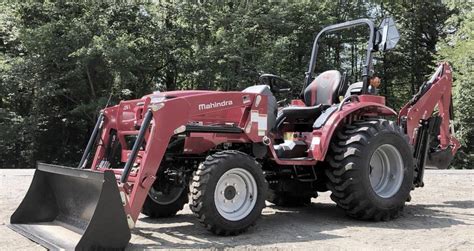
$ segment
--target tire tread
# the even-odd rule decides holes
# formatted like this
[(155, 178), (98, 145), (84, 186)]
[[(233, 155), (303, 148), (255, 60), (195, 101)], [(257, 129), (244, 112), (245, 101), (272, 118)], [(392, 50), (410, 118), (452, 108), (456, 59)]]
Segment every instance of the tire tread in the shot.
[(325, 171), (328, 180), (327, 187), (332, 193), (330, 197), (341, 208), (345, 210), (348, 215), (355, 218), (367, 220), (384, 221), (397, 218), (403, 209), (403, 205), (389, 210), (380, 210), (372, 205), (368, 199), (357, 190), (358, 180), (358, 174), (359, 168), (356, 164), (358, 158), (364, 157), (362, 153), (363, 149), (370, 143), (371, 138), (375, 136), (382, 131), (389, 131), (397, 134), (402, 137), (408, 142), (408, 137), (404, 134), (402, 129), (393, 122), (383, 119), (368, 119), (355, 122), (342, 128), (336, 135), (335, 140), (330, 147), (327, 159), (329, 166)]
[[(191, 210), (197, 217), (199, 222), (203, 224), (205, 228), (215, 234), (224, 236), (235, 235), (245, 232), (251, 226), (255, 223), (236, 229), (226, 229), (218, 224), (216, 224), (212, 217), (217, 217), (209, 208), (204, 205), (204, 195), (209, 192), (213, 194), (213, 191), (208, 191), (209, 182), (211, 177), (220, 167), (221, 162), (227, 159), (238, 158), (251, 158), (250, 156), (242, 152), (234, 150), (228, 150), (215, 153), (206, 157), (205, 161), (200, 164), (193, 178), (193, 181), (190, 188), (191, 203), (189, 205)], [(252, 158), (255, 164), (255, 166), (261, 170), (261, 165)], [(264, 181), (265, 190), (260, 192), (265, 192), (268, 186), (266, 181)], [(256, 208), (260, 213), (264, 206), (264, 202), (262, 208)], [(258, 200), (255, 206), (259, 207)], [(262, 172), (262, 179), (264, 180)], [(261, 196), (265, 197), (263, 193)]]

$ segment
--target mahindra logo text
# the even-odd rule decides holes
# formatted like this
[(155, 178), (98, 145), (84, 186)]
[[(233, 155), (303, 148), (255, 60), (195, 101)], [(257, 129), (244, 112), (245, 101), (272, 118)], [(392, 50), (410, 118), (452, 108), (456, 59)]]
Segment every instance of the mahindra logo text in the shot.
[(205, 110), (209, 109), (223, 107), (230, 106), (234, 103), (230, 100), (224, 100), (226, 101), (218, 102), (214, 102), (206, 104), (200, 104), (199, 103), (198, 108), (201, 112), (201, 110)]

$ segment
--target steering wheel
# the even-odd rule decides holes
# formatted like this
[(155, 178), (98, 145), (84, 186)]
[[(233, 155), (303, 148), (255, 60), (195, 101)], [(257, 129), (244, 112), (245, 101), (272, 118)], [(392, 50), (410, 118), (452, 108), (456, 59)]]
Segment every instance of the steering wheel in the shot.
[(290, 82), (276, 75), (270, 74), (261, 74), (259, 78), (259, 83), (264, 85), (268, 85), (273, 93), (286, 93), (291, 91), (291, 86), (292, 86)]

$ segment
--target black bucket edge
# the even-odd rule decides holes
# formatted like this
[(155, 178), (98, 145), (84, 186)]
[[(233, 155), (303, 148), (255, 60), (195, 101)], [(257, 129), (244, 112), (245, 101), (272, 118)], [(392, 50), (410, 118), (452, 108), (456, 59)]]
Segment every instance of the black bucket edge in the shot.
[[(9, 228), (35, 242), (51, 250), (61, 250), (65, 248), (58, 245), (28, 231), (28, 225), (40, 224), (43, 222), (53, 222), (55, 219), (49, 218), (17, 223), (14, 216), (19, 212), (21, 214), (23, 204), (28, 204), (26, 201), (35, 195), (35, 191), (31, 191), (36, 181), (36, 186), (42, 182), (41, 177), (49, 173), (96, 181), (102, 184), (102, 188), (93, 214), (79, 241), (75, 245), (75, 250), (96, 250), (109, 249), (120, 250), (125, 249), (131, 237), (131, 234), (115, 177), (113, 171), (98, 172), (98, 171), (87, 170), (42, 163), (38, 163), (38, 167), (25, 197), (13, 214), (10, 221)], [(41, 172), (46, 174), (37, 174)], [(49, 184), (41, 184), (46, 186)]]

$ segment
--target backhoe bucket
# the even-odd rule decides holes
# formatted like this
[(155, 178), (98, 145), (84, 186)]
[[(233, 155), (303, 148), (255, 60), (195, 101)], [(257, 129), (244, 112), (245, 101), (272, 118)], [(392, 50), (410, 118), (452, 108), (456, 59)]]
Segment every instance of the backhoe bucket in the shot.
[(450, 165), (454, 157), (452, 151), (452, 150), (449, 146), (447, 149), (443, 150), (439, 150), (431, 152), (428, 153), (425, 165), (430, 167), (432, 168), (443, 169), (447, 169)]
[(9, 228), (50, 249), (80, 250), (103, 249), (125, 249), (131, 236), (115, 177), (112, 171), (100, 172), (39, 163), (29, 189), (25, 197), (11, 218)]

